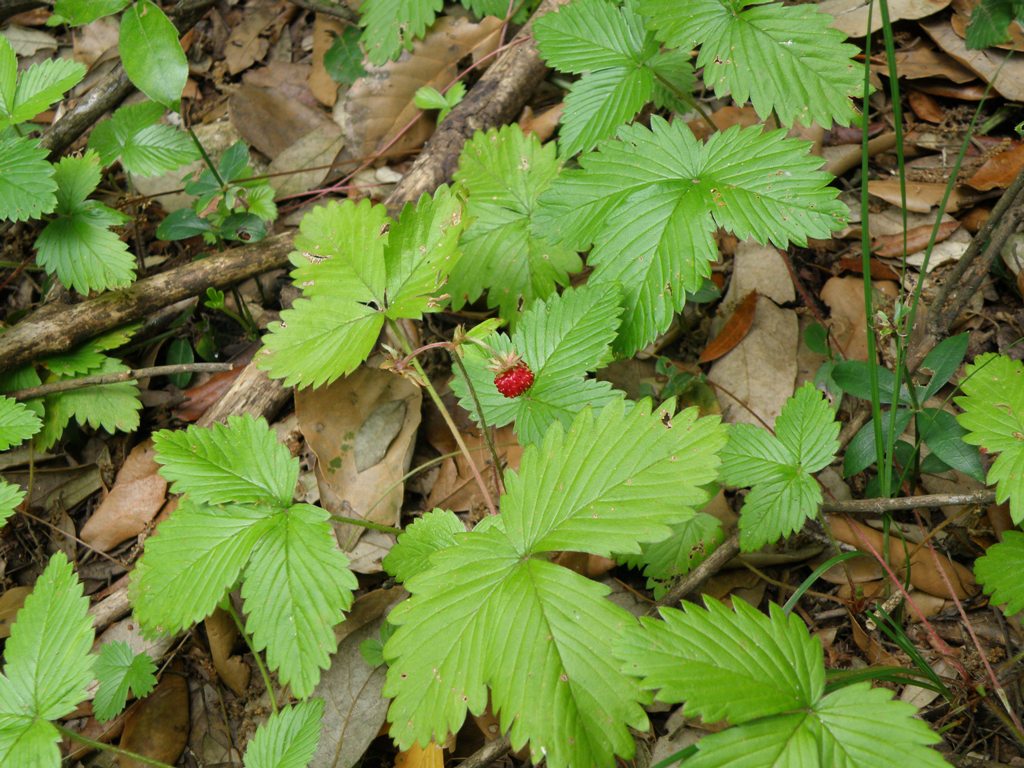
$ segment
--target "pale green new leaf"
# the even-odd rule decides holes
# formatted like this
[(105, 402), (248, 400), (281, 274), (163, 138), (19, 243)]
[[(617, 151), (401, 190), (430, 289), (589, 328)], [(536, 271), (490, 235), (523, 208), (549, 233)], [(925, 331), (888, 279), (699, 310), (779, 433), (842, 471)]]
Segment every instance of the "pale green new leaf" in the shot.
[(24, 766), (28, 768), (57, 768), (60, 764), (59, 733), (48, 721), (64, 717), (86, 698), (86, 690), (91, 681), (94, 658), (90, 653), (94, 637), (92, 621), (88, 614), (89, 604), (70, 564), (62, 552), (53, 555), (18, 614), (5, 647), (5, 667), (0, 679), (0, 764)]
[(379, 66), (391, 59), (397, 58), (403, 50), (411, 50), (416, 39), (423, 37), (427, 29), (433, 24), (435, 17), (443, 8), (443, 0), (366, 0), (360, 7), (360, 26), (364, 27), (362, 42), (371, 63)]
[(927, 747), (941, 739), (914, 715), (914, 707), (892, 699), (892, 693), (860, 682), (825, 695), (822, 647), (795, 614), (787, 615), (773, 603), (768, 617), (744, 602), (733, 600), (734, 611), (707, 597), (705, 609), (684, 602), (684, 609), (661, 608), (663, 620), (641, 619), (642, 628), (630, 628), (616, 650), (626, 672), (643, 677), (643, 687), (657, 691), (657, 699), (670, 703), (683, 703), (687, 716), (699, 716), (706, 722), (726, 720), (735, 727), (705, 737), (698, 743), (698, 752), (686, 762), (700, 768), (739, 766), (746, 768), (844, 768), (922, 766), (930, 768), (946, 765), (939, 754)]
[(857, 116), (851, 99), (863, 88), (858, 65), (852, 59), (859, 49), (843, 42), (843, 34), (831, 26), (831, 17), (818, 11), (813, 4), (785, 6), (760, 0), (688, 0), (684, 5), (672, 0), (639, 0), (641, 9), (658, 38), (670, 46), (687, 50), (702, 46), (695, 66), (704, 68), (704, 80), (720, 98), (730, 94), (738, 104), (750, 100), (759, 116), (766, 120), (773, 111), (783, 125), (790, 126), (796, 121), (808, 126), (815, 122), (829, 129), (833, 121), (846, 126)]
[(321, 721), (324, 709), (323, 699), (310, 699), (286, 707), (273, 714), (259, 726), (247, 747), (243, 763), (245, 768), (306, 768), (316, 752), (320, 736)]
[(992, 603), (1003, 606), (1006, 615), (1011, 616), (1024, 609), (1024, 533), (1010, 530), (1004, 532), (1002, 541), (989, 547), (984, 556), (976, 560), (974, 569), (977, 579), (983, 586), (986, 593), (991, 595)]
[(485, 289), (488, 293), (488, 307), (499, 307), (500, 316), (514, 326), (522, 311), (535, 300), (547, 298), (559, 286), (567, 286), (570, 274), (580, 271), (583, 262), (574, 250), (553, 244), (547, 238), (534, 235), (531, 230), (531, 220), (539, 197), (557, 176), (560, 169), (553, 144), (542, 145), (535, 135), (525, 136), (517, 126), (506, 126), (478, 133), (464, 146), (454, 178), (468, 190), (467, 212), (472, 223), (463, 233), (461, 241), (463, 256), (449, 280), (448, 290), (452, 295), (452, 306), (456, 309), (476, 300)]
[(123, 166), (128, 172), (142, 176), (154, 176), (174, 170), (184, 164), (195, 160), (198, 155), (195, 145), (187, 134), (170, 126), (158, 122), (164, 110), (163, 106), (154, 102), (145, 102), (118, 109), (111, 118), (98, 124), (90, 134), (88, 146), (99, 153), (104, 166), (108, 166), (119, 158)]
[(84, 77), (86, 69), (82, 64), (69, 58), (53, 58), (32, 65), (18, 74), (15, 52), (6, 37), (0, 34), (0, 129), (27, 121), (44, 111)]
[(839, 427), (830, 405), (812, 383), (807, 382), (787, 401), (775, 423), (775, 435), (753, 426), (740, 424), (731, 427), (729, 441), (722, 453), (721, 481), (736, 487), (753, 486), (744, 502), (739, 525), (741, 546), (746, 551), (751, 551), (798, 530), (807, 519), (815, 516), (822, 499), (821, 491), (811, 474), (830, 464), (839, 448), (837, 439)]
[[(548, 426), (556, 421), (568, 426), (576, 413), (588, 405), (600, 407), (622, 396), (607, 383), (584, 379), (586, 373), (596, 370), (611, 359), (611, 343), (615, 336), (615, 320), (621, 312), (619, 287), (615, 285), (592, 286), (588, 285), (534, 303), (523, 315), (511, 337), (495, 333), (483, 339), (497, 354), (516, 352), (534, 373), (534, 385), (516, 399), (503, 398), (494, 385), (494, 373), (488, 369), (490, 355), (475, 345), (467, 345), (463, 361), (489, 426), (502, 426), (515, 420), (516, 434), (523, 443), (537, 442), (542, 438)], [(465, 409), (477, 419), (475, 404), (461, 372), (457, 369), (451, 386)]]
[(185, 430), (162, 430), (153, 435), (156, 459), (162, 466), (160, 472), (171, 484), (174, 493), (187, 493), (192, 501), (201, 504), (270, 504), (287, 507), (291, 504), (299, 470), (298, 464), (262, 418), (232, 415), (226, 424), (215, 424), (207, 428), (192, 426)]
[[(139, 427), (139, 412), (142, 408), (137, 384), (133, 381), (88, 386), (45, 396), (41, 401), (45, 410), (42, 430), (36, 437), (36, 447), (45, 451), (57, 441), (72, 418), (80, 425), (111, 432), (133, 432)], [(94, 373), (99, 374), (128, 372), (129, 368), (112, 358), (106, 357), (103, 363)]]
[(245, 573), (241, 593), (248, 618), (246, 625), (257, 651), (266, 650), (268, 666), (277, 671), (282, 681), (288, 683), (297, 697), (304, 698), (312, 692), (320, 677), (320, 670), (329, 667), (331, 655), (338, 649), (333, 627), (343, 620), (343, 612), (352, 605), (352, 591), (359, 585), (348, 567), (348, 559), (338, 548), (325, 510), (306, 504), (296, 504), (273, 518), (256, 545)]
[(425, 514), (403, 530), (396, 543), (384, 558), (382, 564), (387, 573), (403, 583), (419, 573), (428, 569), (431, 554), (454, 545), (455, 541), (455, 534), (465, 532), (465, 527), (456, 515), (449, 510), (435, 509)]
[(13, 515), (17, 507), (23, 500), (25, 496), (25, 492), (18, 486), (0, 479), (0, 529), (5, 524), (7, 519)]
[(42, 426), (38, 416), (21, 403), (9, 398), (0, 396), (0, 450), (6, 450), (21, 443), (36, 433)]
[(1001, 503), (1009, 499), (1012, 520), (1018, 524), (1024, 522), (1024, 364), (1001, 355), (985, 354), (977, 357), (966, 369), (966, 374), (959, 386), (964, 395), (954, 400), (964, 412), (956, 418), (968, 432), (962, 439), (968, 444), (981, 446), (990, 453), (1000, 453), (989, 469), (986, 482), (996, 485), (996, 499)]
[[(491, 703), (515, 748), (521, 748), (528, 740), (535, 763), (545, 757), (552, 768), (580, 765), (613, 766), (613, 755), (631, 756), (634, 746), (628, 727), (646, 729), (647, 719), (640, 705), (644, 700), (632, 679), (618, 672), (610, 661), (611, 642), (633, 619), (623, 610), (603, 599), (609, 589), (552, 563), (530, 558), (523, 561), (500, 529), (492, 527), (486, 532), (460, 536), (457, 545), (435, 555), (430, 569), (406, 583), (414, 597), (391, 612), (388, 620), (399, 626), (383, 652), (390, 665), (384, 695), (394, 698), (389, 714), (392, 735), (402, 748), (457, 732), (468, 712), (481, 713), (488, 702), (486, 684), (491, 687)], [(518, 631), (506, 631), (513, 618)]]
[(56, 205), (56, 183), (53, 178), (55, 168), (46, 160), (47, 152), (31, 139), (15, 136), (0, 137), (0, 219), (19, 221), (36, 218), (53, 210)]
[(93, 703), (94, 714), (101, 723), (111, 720), (121, 712), (125, 705), (129, 691), (137, 698), (143, 698), (151, 692), (156, 684), (156, 666), (152, 658), (144, 651), (136, 655), (125, 641), (115, 641), (102, 644), (95, 666), (95, 674), (99, 683)]
[(135, 616), (146, 631), (172, 633), (182, 631), (210, 615), (226, 592), (238, 579), (257, 542), (272, 523), (276, 509), (268, 506), (224, 505), (215, 507), (198, 504), (187, 496), (182, 498), (172, 515), (160, 524), (156, 535), (147, 540), (144, 555), (137, 563), (131, 577), (130, 594)]
[(600, 143), (596, 151), (580, 156), (580, 169), (563, 172), (541, 197), (534, 228), (580, 251), (594, 245), (588, 260), (594, 267), (591, 283), (620, 282), (625, 288), (625, 312), (616, 351), (630, 354), (653, 340), (684, 304), (686, 291), (697, 291), (718, 256), (713, 236), (715, 228), (724, 228), (742, 239), (750, 238), (784, 247), (789, 243), (805, 244), (808, 237), (826, 237), (846, 219), (846, 207), (835, 199), (838, 190), (828, 187), (829, 175), (818, 170), (821, 160), (808, 155), (809, 143), (785, 137), (782, 131), (764, 133), (759, 126), (729, 128), (701, 144), (681, 120), (671, 124), (654, 116), (650, 129), (640, 125), (622, 127), (616, 139)]
[(297, 267), (291, 276), (306, 296), (281, 313), (281, 322), (270, 325), (258, 363), (274, 377), (284, 379), (287, 385), (320, 386), (354, 370), (368, 357), (387, 318), (416, 317), (444, 306), (442, 292), (447, 273), (458, 259), (457, 243), (463, 220), (460, 200), (443, 185), (430, 197), (423, 197), (416, 206), (407, 205), (397, 223), (388, 219), (383, 206), (347, 201), (316, 209), (304, 218), (301, 236), (295, 240), (299, 251), (291, 256)]

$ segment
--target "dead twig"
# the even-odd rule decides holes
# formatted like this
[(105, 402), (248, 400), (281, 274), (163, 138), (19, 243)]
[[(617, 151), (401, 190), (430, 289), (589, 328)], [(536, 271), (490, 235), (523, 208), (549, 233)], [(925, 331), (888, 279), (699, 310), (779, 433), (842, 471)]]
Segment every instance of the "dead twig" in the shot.
[(503, 738), (488, 742), (483, 746), (459, 764), (459, 768), (485, 768), (511, 751), (511, 745), (507, 738)]
[(27, 400), (86, 387), (103, 385), (159, 376), (167, 376), (183, 373), (221, 372), (232, 370), (234, 365), (227, 363), (182, 363), (135, 369), (123, 372), (94, 375), (54, 382), (7, 393), (6, 396), (18, 400)]

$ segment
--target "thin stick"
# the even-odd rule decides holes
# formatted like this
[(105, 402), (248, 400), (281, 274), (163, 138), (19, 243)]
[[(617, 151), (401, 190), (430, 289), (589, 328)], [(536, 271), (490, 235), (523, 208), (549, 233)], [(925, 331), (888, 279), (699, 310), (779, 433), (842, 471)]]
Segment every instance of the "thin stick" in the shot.
[(493, 763), (511, 751), (511, 745), (506, 736), (492, 741), (488, 742), (483, 746), (463, 761), (458, 764), (458, 768), (485, 768)]
[(391, 533), (397, 535), (402, 533), (402, 529), (395, 527), (370, 521), (364, 519), (332, 514), (329, 518), (335, 522), (353, 525), (359, 527), (386, 533)]
[(931, 494), (911, 497), (863, 499), (827, 502), (820, 505), (820, 512), (859, 515), (881, 514), (894, 511), (953, 506), (985, 505), (994, 503), (996, 499), (995, 491), (988, 489), (971, 493), (959, 494)]
[(708, 579), (720, 570), (725, 564), (739, 553), (739, 532), (735, 531), (698, 566), (677, 583), (659, 600), (655, 604), (649, 613), (654, 613), (658, 607), (674, 605), (680, 602), (688, 595), (700, 589)]
[(492, 434), (487, 424), (482, 405), (479, 399), (474, 385), (470, 378), (462, 360), (458, 352), (449, 347), (449, 353), (453, 363), (459, 370), (470, 394), (479, 419), (480, 427), (491, 456), (497, 488), (499, 495), (503, 495), (505, 491), (500, 461), (493, 438)]
[(99, 374), (64, 380), (27, 388), (10, 393), (5, 396), (18, 400), (28, 400), (91, 386), (96, 386), (135, 380), (158, 376), (167, 376), (182, 373), (209, 372), (221, 372), (233, 370), (233, 363), (183, 363), (178, 364), (148, 367), (115, 373)]

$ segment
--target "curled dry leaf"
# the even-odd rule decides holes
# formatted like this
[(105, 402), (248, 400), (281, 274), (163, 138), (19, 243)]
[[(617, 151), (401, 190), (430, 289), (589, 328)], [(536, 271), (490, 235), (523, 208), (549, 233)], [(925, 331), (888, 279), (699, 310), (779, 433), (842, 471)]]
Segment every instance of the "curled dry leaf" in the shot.
[[(189, 730), (189, 697), (188, 686), (183, 673), (176, 663), (169, 672), (165, 673), (152, 693), (140, 702), (127, 716), (120, 743), (120, 748), (169, 764), (175, 764), (186, 746)], [(120, 758), (121, 768), (144, 768), (144, 763), (126, 758)]]
[[(836, 278), (828, 279), (821, 291), (821, 298), (831, 310), (830, 327), (833, 340), (845, 359), (856, 360), (867, 360), (867, 343), (863, 287), (861, 279), (853, 277)], [(874, 284), (875, 289), (894, 298), (898, 293), (897, 284), (886, 281), (880, 281)]]
[(916, 90), (910, 90), (908, 93), (908, 101), (915, 115), (920, 119), (931, 123), (938, 124), (942, 122), (945, 118), (945, 112), (937, 101), (930, 95), (922, 91)]
[(710, 362), (719, 358), (726, 354), (738, 345), (746, 336), (753, 324), (758, 295), (757, 291), (751, 291), (746, 295), (727, 320), (722, 328), (712, 341), (707, 344), (699, 359), (700, 363)]
[(308, 79), (309, 89), (319, 102), (328, 107), (333, 107), (337, 100), (339, 85), (333, 79), (327, 71), (324, 62), (324, 55), (332, 46), (336, 37), (340, 36), (345, 31), (345, 25), (341, 19), (317, 12), (314, 22), (312, 36), (312, 70)]
[[(947, 184), (936, 182), (915, 182), (907, 181), (906, 186), (906, 206), (909, 211), (927, 213), (941, 202)], [(869, 193), (897, 207), (901, 206), (901, 197), (899, 179), (874, 179), (868, 182)], [(964, 203), (977, 197), (969, 193), (965, 194), (961, 188), (953, 188), (946, 207), (946, 212), (954, 212)]]
[[(883, 235), (872, 239), (872, 252), (877, 256), (885, 258), (898, 258), (906, 254), (911, 254), (925, 249), (930, 239), (933, 226), (929, 225), (923, 225), (908, 230), (906, 240), (906, 250), (904, 254), (904, 238), (902, 234)], [(950, 237), (961, 226), (957, 220), (951, 220), (940, 223), (935, 243), (939, 243)]]
[(978, 191), (987, 191), (993, 189), (1003, 189), (1009, 186), (1024, 168), (1024, 142), (1013, 142), (1008, 148), (990, 157), (966, 183)]
[(146, 440), (132, 450), (118, 474), (112, 489), (100, 503), (83, 527), (80, 535), (83, 541), (99, 551), (106, 552), (122, 542), (140, 534), (159, 512), (166, 498), (167, 482), (159, 475), (151, 440)]
[(251, 676), (251, 668), (241, 657), (232, 653), (238, 637), (238, 630), (227, 611), (218, 607), (204, 622), (211, 655), (218, 677), (239, 697), (244, 696)]
[[(833, 16), (834, 20), (832, 26), (842, 31), (849, 37), (866, 37), (870, 0), (824, 0), (817, 5), (821, 11)], [(902, 19), (916, 19), (923, 18), (942, 10), (950, 4), (950, 0), (897, 0), (889, 4), (890, 21), (895, 22)], [(876, 32), (883, 27), (881, 14), (876, 7), (871, 17), (871, 33)]]
[[(494, 50), (498, 44), (502, 21), (489, 16), (478, 23), (446, 16), (439, 19), (424, 38), (416, 42), (412, 51), (397, 60), (378, 67), (368, 67), (366, 76), (357, 80), (336, 107), (335, 117), (343, 129), (346, 145), (337, 158), (343, 171), (350, 170), (353, 163), (362, 163), (387, 144), (422, 111), (412, 102), (417, 88), (428, 86), (441, 90), (455, 79), (459, 60), (470, 54), (485, 54)], [(387, 152), (386, 157), (401, 156), (421, 146), (433, 131), (432, 121), (421, 119)]]
[(1008, 55), (995, 49), (968, 50), (964, 41), (953, 29), (946, 20), (931, 20), (921, 23), (921, 27), (936, 43), (941, 49), (985, 80), (992, 83), (994, 89), (1001, 95), (1013, 101), (1024, 101), (1024, 62), (1018, 57), (1012, 57), (1007, 60)]
[[(919, 590), (940, 597), (949, 597), (949, 590), (942, 575), (937, 571), (935, 559), (927, 547), (903, 542), (893, 536), (888, 542), (889, 566), (901, 581), (909, 575), (910, 583)], [(871, 548), (880, 555), (883, 551), (884, 537), (882, 533), (855, 521), (829, 514), (826, 519), (832, 533), (836, 539), (870, 555)], [(938, 553), (938, 560), (958, 598), (965, 599), (977, 593), (978, 589), (972, 573), (969, 569), (951, 560), (942, 553)], [(908, 569), (905, 547), (910, 556)]]

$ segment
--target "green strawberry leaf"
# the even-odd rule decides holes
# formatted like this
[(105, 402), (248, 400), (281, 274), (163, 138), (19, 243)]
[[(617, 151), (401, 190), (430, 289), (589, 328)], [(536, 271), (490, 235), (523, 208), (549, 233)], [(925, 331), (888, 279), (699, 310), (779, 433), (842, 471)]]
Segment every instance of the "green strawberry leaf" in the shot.
[(25, 492), (18, 486), (0, 479), (0, 527), (1, 529), (8, 519), (12, 516), (25, 497)]
[(99, 685), (93, 704), (94, 715), (101, 722), (106, 722), (117, 716), (124, 708), (129, 691), (138, 698), (144, 697), (152, 691), (156, 683), (156, 665), (151, 657), (145, 652), (134, 654), (130, 646), (124, 640), (102, 644), (95, 666), (95, 672)]
[[(608, 383), (585, 379), (586, 374), (599, 368), (611, 359), (611, 343), (615, 335), (615, 320), (621, 311), (618, 287), (613, 285), (593, 286), (587, 285), (534, 303), (523, 315), (511, 337), (496, 333), (485, 338), (484, 342), (497, 353), (517, 352), (534, 373), (534, 385), (522, 395), (513, 399), (504, 398), (494, 385), (494, 373), (487, 368), (491, 355), (476, 345), (467, 345), (463, 359), (469, 379), (482, 406), (488, 426), (502, 426), (514, 421), (516, 433), (522, 443), (539, 442), (550, 424), (557, 422), (568, 425), (579, 411), (588, 406), (599, 407), (622, 397)], [(457, 369), (451, 385), (461, 404), (474, 418), (478, 419), (473, 398), (462, 372)]]
[(464, 147), (455, 176), (468, 192), (467, 213), (472, 223), (462, 235), (461, 245), (463, 256), (448, 285), (454, 310), (460, 309), (467, 303), (476, 301), (484, 290), (488, 292), (487, 307), (498, 307), (500, 315), (513, 327), (523, 310), (535, 300), (548, 298), (559, 286), (568, 286), (569, 275), (582, 270), (582, 261), (574, 250), (553, 244), (548, 239), (532, 234), (531, 223), (538, 198), (558, 175), (560, 168), (553, 144), (542, 145), (535, 135), (526, 136), (514, 125), (477, 133)]
[(639, 0), (640, 9), (659, 39), (669, 46), (686, 50), (701, 45), (696, 66), (704, 69), (703, 81), (721, 97), (729, 95), (740, 105), (750, 99), (758, 115), (765, 120), (774, 111), (782, 125), (791, 126), (796, 121), (806, 125), (817, 123), (829, 129), (833, 121), (846, 126), (858, 115), (850, 98), (859, 95), (863, 87), (860, 67), (853, 59), (859, 52), (855, 46), (844, 43), (842, 33), (831, 27), (831, 17), (818, 11), (814, 5), (784, 5), (763, 0), (690, 0), (683, 6), (673, 0)]
[(9, 398), (0, 396), (0, 450), (6, 450), (19, 444), (39, 431), (42, 425), (39, 417), (23, 404)]
[(808, 381), (785, 404), (775, 424), (775, 435), (750, 425), (740, 424), (731, 426), (729, 442), (722, 453), (721, 481), (734, 487), (753, 486), (744, 502), (739, 523), (741, 548), (751, 551), (798, 530), (806, 520), (815, 516), (822, 499), (821, 491), (811, 474), (822, 469), (832, 462), (839, 448), (837, 439), (839, 426), (828, 400)]
[(648, 588), (654, 589), (656, 597), (664, 590), (659, 583), (687, 574), (704, 560), (725, 539), (720, 520), (701, 511), (691, 519), (671, 525), (672, 535), (661, 541), (643, 544), (640, 554), (617, 556), (618, 560), (628, 566), (642, 570), (648, 581)]
[(403, 50), (412, 50), (414, 41), (423, 36), (443, 7), (443, 0), (365, 0), (360, 7), (360, 24), (364, 29), (361, 41), (371, 63), (378, 66), (398, 57)]
[(964, 412), (956, 418), (959, 424), (968, 431), (963, 437), (964, 443), (980, 446), (990, 453), (999, 454), (988, 470), (987, 484), (996, 484), (996, 500), (1000, 503), (1010, 499), (1010, 513), (1015, 525), (1024, 521), (1024, 364), (1001, 355), (985, 354), (978, 356), (967, 368), (959, 386), (964, 395), (956, 398), (955, 402)]
[(316, 752), (319, 743), (321, 720), (325, 706), (322, 699), (310, 699), (287, 707), (271, 715), (256, 731), (246, 750), (243, 763), (245, 768), (306, 768)]
[(156, 176), (173, 170), (198, 158), (198, 152), (190, 137), (184, 132), (158, 122), (164, 111), (164, 106), (155, 102), (143, 102), (118, 109), (110, 119), (102, 121), (91, 132), (87, 147), (98, 152), (103, 166), (110, 166), (118, 157), (127, 172), (143, 176)]
[(419, 573), (428, 569), (430, 557), (433, 553), (454, 545), (456, 534), (465, 532), (465, 527), (455, 514), (447, 510), (436, 509), (425, 514), (409, 526), (400, 534), (396, 543), (384, 558), (382, 564), (387, 573), (403, 583)]
[(972, 10), (966, 33), (965, 42), (968, 49), (982, 49), (1009, 42), (1011, 38), (1009, 27), (1012, 21), (1024, 18), (1024, 5), (1018, 0), (981, 0)]
[(1024, 579), (1020, 578), (1024, 570), (1024, 533), (1012, 530), (1004, 532), (1002, 541), (988, 548), (985, 555), (975, 561), (975, 575), (994, 604), (1004, 606), (1003, 610), (1008, 617), (1024, 610)]
[(57, 184), (54, 178), (54, 166), (46, 160), (47, 152), (36, 144), (36, 140), (15, 136), (0, 136), (0, 218), (17, 222), (39, 218), (55, 209)]
[(596, 151), (580, 156), (580, 169), (563, 172), (541, 198), (534, 228), (581, 252), (594, 244), (588, 260), (594, 268), (591, 283), (620, 282), (625, 288), (625, 312), (616, 351), (628, 355), (645, 346), (670, 325), (673, 314), (684, 306), (686, 292), (699, 289), (718, 256), (713, 234), (721, 226), (741, 239), (750, 238), (784, 247), (790, 242), (805, 244), (808, 237), (826, 237), (845, 220), (846, 207), (835, 199), (838, 190), (827, 186), (829, 175), (817, 170), (821, 160), (807, 155), (809, 144), (785, 137), (782, 131), (764, 133), (760, 127), (732, 127), (701, 144), (681, 120), (671, 124), (655, 116), (649, 129), (641, 125), (623, 126), (615, 140), (602, 142)]
[(0, 765), (48, 766), (55, 768), (60, 765), (59, 732), (48, 722), (68, 716), (86, 697), (86, 691), (93, 678), (94, 657), (89, 653), (94, 639), (92, 620), (88, 613), (89, 602), (64, 553), (58, 552), (51, 559), (18, 613), (5, 647), (5, 667), (0, 679)]
[(32, 65), (19, 74), (16, 57), (13, 47), (4, 35), (0, 35), (0, 129), (27, 121), (46, 110), (84, 77), (86, 68), (80, 63), (68, 58), (53, 58)]

